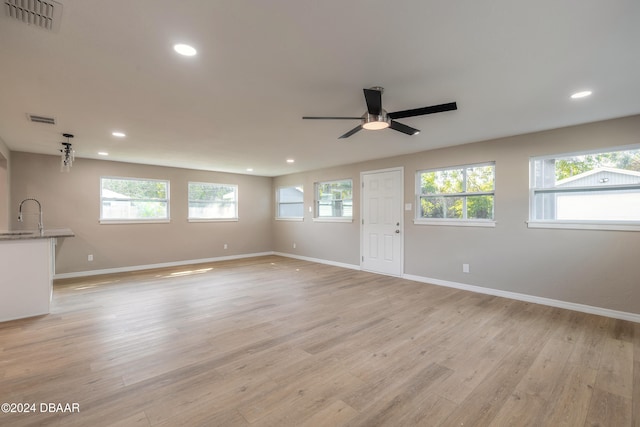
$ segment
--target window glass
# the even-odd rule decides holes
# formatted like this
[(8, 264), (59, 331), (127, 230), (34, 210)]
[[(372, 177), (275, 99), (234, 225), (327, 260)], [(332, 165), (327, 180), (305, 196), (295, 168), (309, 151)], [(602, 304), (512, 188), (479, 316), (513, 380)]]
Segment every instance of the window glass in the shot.
[(417, 219), (486, 220), (494, 220), (495, 164), (489, 164), (471, 165), (423, 171), (417, 173), (418, 199)]
[(302, 186), (287, 186), (278, 188), (276, 196), (277, 200), (277, 212), (276, 214), (277, 218), (303, 218), (304, 214), (304, 192)]
[(188, 213), (189, 219), (208, 219), (212, 220), (229, 219), (237, 219), (238, 215), (238, 189), (237, 185), (196, 182), (188, 182)]
[(609, 150), (583, 154), (568, 154), (550, 157), (531, 158), (530, 196), (530, 220), (551, 221), (580, 221), (595, 222), (640, 221), (640, 149)]
[(127, 220), (134, 221), (169, 220), (169, 181), (163, 180), (110, 177), (101, 177), (101, 199), (100, 220)]
[(352, 185), (352, 179), (350, 179), (335, 181), (316, 183), (316, 218), (352, 218), (353, 214)]

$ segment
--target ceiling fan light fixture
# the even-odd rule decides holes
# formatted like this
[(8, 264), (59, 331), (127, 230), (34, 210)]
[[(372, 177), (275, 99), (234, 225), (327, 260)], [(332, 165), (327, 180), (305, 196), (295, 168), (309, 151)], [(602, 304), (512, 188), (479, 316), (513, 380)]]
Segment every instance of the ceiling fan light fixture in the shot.
[(372, 115), (367, 113), (363, 116), (364, 122), (362, 125), (363, 128), (367, 130), (380, 130), (388, 128), (390, 125), (390, 120), (384, 111), (382, 115)]
[(364, 124), (363, 123), (363, 128), (369, 130), (380, 130), (385, 129), (389, 127), (389, 123), (382, 121), (372, 121)]

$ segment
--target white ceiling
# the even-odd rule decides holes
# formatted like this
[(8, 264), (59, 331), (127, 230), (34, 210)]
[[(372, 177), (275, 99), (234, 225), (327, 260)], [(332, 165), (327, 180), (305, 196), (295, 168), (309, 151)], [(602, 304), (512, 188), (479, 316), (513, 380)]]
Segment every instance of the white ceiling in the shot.
[[(0, 17), (0, 137), (12, 151), (58, 154), (64, 131), (76, 134), (72, 141), (78, 158), (102, 158), (97, 151), (108, 151), (111, 160), (243, 173), (271, 176), (390, 156), (640, 113), (640, 1), (634, 0), (467, 0), (451, 1), (429, 0), (277, 0), (259, 1), (237, 0), (58, 0), (64, 5), (59, 32), (49, 32)], [(411, 137), (392, 130), (360, 132), (347, 139), (336, 139), (358, 122), (301, 120), (302, 115), (359, 116), (366, 111), (362, 88), (384, 86), (383, 106), (388, 112), (457, 101), (458, 111), (398, 120), (423, 132)], [(171, 47), (178, 42), (193, 44), (199, 55), (189, 58), (176, 55)], [(30, 123), (26, 113), (55, 116), (56, 126)], [(590, 88), (592, 97), (571, 101), (572, 92)], [(110, 136), (115, 129), (127, 133), (125, 140)]]

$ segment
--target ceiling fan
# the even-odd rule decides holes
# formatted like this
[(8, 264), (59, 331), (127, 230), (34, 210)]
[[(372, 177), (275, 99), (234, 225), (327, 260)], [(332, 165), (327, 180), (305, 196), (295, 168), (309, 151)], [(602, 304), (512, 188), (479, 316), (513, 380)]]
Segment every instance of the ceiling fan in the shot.
[(456, 102), (442, 104), (419, 108), (388, 113), (382, 107), (382, 94), (384, 90), (382, 87), (376, 86), (369, 89), (363, 89), (368, 111), (359, 117), (316, 117), (304, 116), (303, 119), (329, 120), (360, 120), (361, 124), (352, 129), (339, 137), (339, 139), (349, 137), (356, 133), (362, 129), (373, 130), (380, 130), (390, 127), (390, 128), (408, 135), (415, 135), (419, 133), (419, 130), (395, 121), (396, 119), (456, 110), (457, 106)]

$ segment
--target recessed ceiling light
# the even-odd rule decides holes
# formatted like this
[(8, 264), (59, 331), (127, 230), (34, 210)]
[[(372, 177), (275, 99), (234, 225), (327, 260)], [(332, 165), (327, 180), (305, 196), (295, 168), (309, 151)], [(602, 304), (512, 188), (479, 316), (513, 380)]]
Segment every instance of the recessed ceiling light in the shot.
[(184, 56), (194, 56), (198, 53), (197, 52), (195, 48), (189, 45), (185, 44), (177, 44), (172, 48), (178, 53)]
[(577, 92), (571, 95), (571, 98), (574, 99), (583, 98), (591, 95), (592, 93), (592, 91), (586, 90), (587, 91), (583, 91)]
[(248, 172), (252, 172), (253, 170), (253, 168), (247, 168), (246, 171)]
[(119, 138), (123, 138), (127, 135), (125, 133), (117, 131), (113, 131), (115, 132), (112, 132), (112, 135)]
[(105, 152), (101, 151), (101, 152), (96, 153), (101, 156), (108, 156), (108, 152)]
[(293, 163), (296, 161), (293, 159), (287, 159), (286, 162), (289, 163)]

